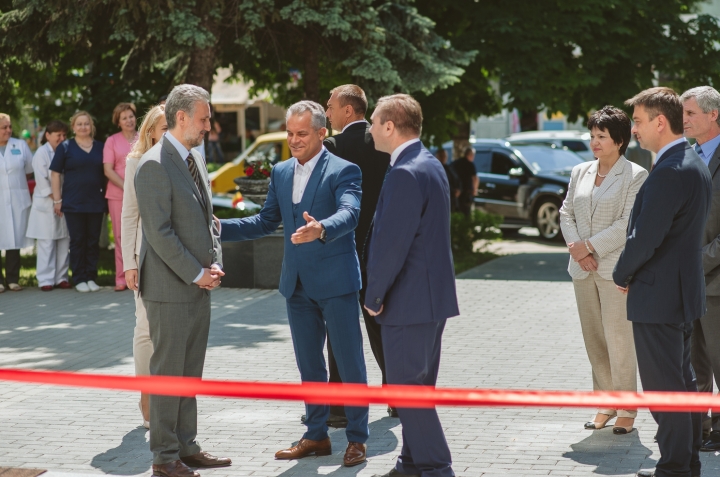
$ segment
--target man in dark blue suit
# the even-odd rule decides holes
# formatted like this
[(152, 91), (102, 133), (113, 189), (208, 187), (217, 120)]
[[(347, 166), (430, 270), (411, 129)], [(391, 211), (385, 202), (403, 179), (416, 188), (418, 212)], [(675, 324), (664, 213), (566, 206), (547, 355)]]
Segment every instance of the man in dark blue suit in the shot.
[[(323, 354), (326, 333), (332, 345), (343, 383), (367, 383), (359, 316), (358, 291), (361, 286), (360, 268), (354, 242), (354, 230), (357, 225), (361, 200), (361, 171), (358, 167), (328, 152), (323, 146), (326, 119), (323, 107), (316, 102), (302, 101), (290, 107), (286, 116), (288, 142), (293, 158), (273, 167), (267, 200), (259, 214), (248, 218), (221, 221), (221, 241), (235, 241), (256, 239), (271, 233), (284, 223), (285, 245), (279, 291), (287, 300), (288, 317), (297, 362), (303, 382), (328, 382), (328, 375)], [(276, 459), (296, 459), (311, 455), (331, 455), (331, 446), (326, 423), (330, 408), (325, 405), (306, 405), (306, 433), (297, 445), (276, 453)], [(346, 407), (348, 445), (344, 457), (344, 466), (353, 466), (366, 461), (366, 442), (369, 436), (368, 406), (360, 407)]]
[[(625, 103), (634, 107), (633, 131), (642, 147), (657, 154), (651, 173), (637, 194), (628, 225), (627, 242), (614, 271), (613, 278), (619, 289), (627, 295), (628, 318), (632, 323), (640, 376), (644, 391), (697, 392), (697, 386), (690, 360), (690, 340), (694, 321), (705, 314), (705, 286), (702, 262), (702, 239), (711, 201), (712, 185), (708, 169), (683, 136), (683, 110), (679, 97), (671, 88), (658, 87), (645, 90)], [(700, 477), (701, 414), (685, 412), (652, 412), (658, 425), (657, 440), (661, 455), (654, 470), (640, 470), (637, 475), (643, 477)]]
[[(422, 123), (422, 108), (410, 95), (398, 94), (380, 99), (372, 116), (371, 132), (377, 149), (391, 154), (390, 165), (379, 199), (369, 239), (366, 245), (368, 282), (364, 306), (381, 326), (382, 339), (388, 384), (435, 386), (440, 362), (441, 341), (446, 319), (459, 314), (450, 239), (450, 197), (448, 181), (442, 166), (422, 144), (419, 139)], [(454, 477), (450, 452), (436, 409), (397, 408), (403, 428), (403, 446), (395, 467), (383, 477), (399, 476)]]

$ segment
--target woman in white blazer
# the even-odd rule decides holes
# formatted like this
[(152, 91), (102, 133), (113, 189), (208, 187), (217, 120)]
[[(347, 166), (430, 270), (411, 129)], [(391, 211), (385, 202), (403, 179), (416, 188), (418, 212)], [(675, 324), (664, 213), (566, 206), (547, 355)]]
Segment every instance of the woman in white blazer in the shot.
[[(631, 322), (627, 321), (626, 296), (617, 289), (612, 279), (612, 272), (625, 245), (627, 224), (638, 191), (649, 174), (645, 169), (628, 161), (623, 155), (631, 138), (631, 119), (621, 110), (609, 105), (591, 115), (587, 125), (591, 132), (591, 147), (597, 159), (574, 167), (566, 198), (560, 211), (562, 232), (571, 254), (568, 271), (573, 280), (584, 341), (592, 369), (593, 387), (595, 391), (637, 391), (636, 370), (637, 366)], [(637, 411), (633, 409), (599, 409), (594, 420), (585, 424), (586, 429), (602, 429), (613, 417), (618, 416), (612, 431), (616, 434), (625, 434), (632, 431)]]
[(32, 163), (36, 185), (34, 191), (27, 232), (27, 237), (37, 239), (37, 257), (36, 272), (38, 284), (42, 291), (51, 291), (55, 287), (65, 289), (71, 288), (68, 278), (70, 237), (65, 219), (62, 212), (55, 213), (53, 201), (51, 179), (49, 168), (55, 153), (56, 147), (65, 140), (69, 129), (66, 124), (58, 120), (52, 120), (46, 126), (42, 141), (43, 145), (37, 150), (33, 158)]
[[(167, 131), (167, 124), (164, 113), (164, 106), (159, 105), (154, 107), (146, 114), (138, 134), (138, 138), (127, 157), (125, 169), (124, 189), (121, 219), (122, 260), (127, 286), (134, 291), (136, 308), (136, 325), (134, 330), (133, 347), (136, 375), (150, 375), (149, 364), (153, 351), (153, 345), (150, 338), (147, 314), (138, 290), (138, 268), (140, 249), (142, 241), (142, 227), (138, 207), (134, 181), (137, 168), (142, 155), (161, 139), (163, 134)], [(143, 425), (149, 429), (149, 394), (142, 393), (139, 406), (143, 417)]]
[[(9, 289), (13, 291), (23, 290), (18, 283), (20, 276), (20, 248), (32, 246), (32, 241), (26, 237), (26, 233), (31, 204), (31, 199), (27, 181), (32, 171), (32, 154), (25, 141), (11, 137), (12, 131), (11, 119), (9, 115), (0, 112), (0, 250), (6, 250), (5, 265), (6, 276)], [(0, 258), (0, 293), (5, 291), (2, 269), (2, 258)]]

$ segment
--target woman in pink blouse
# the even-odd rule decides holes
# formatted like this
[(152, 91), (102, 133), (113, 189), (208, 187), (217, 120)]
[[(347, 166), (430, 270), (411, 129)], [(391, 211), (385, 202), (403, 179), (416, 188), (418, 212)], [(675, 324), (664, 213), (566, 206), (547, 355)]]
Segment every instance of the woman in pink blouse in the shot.
[(122, 258), (121, 233), (121, 220), (126, 158), (137, 137), (136, 126), (136, 109), (133, 103), (122, 102), (115, 107), (112, 118), (113, 122), (121, 131), (111, 136), (106, 140), (103, 153), (104, 172), (109, 181), (106, 196), (111, 219), (115, 243), (116, 284), (115, 291), (122, 291), (127, 289)]

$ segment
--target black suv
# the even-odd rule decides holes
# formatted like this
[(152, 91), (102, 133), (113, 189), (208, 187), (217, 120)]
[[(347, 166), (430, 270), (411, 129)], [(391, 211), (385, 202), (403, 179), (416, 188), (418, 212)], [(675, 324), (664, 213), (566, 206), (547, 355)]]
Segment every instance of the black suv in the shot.
[(563, 238), (560, 232), (559, 210), (565, 197), (573, 167), (583, 162), (582, 158), (569, 150), (546, 144), (513, 144), (504, 140), (488, 140), (475, 140), (472, 145), (476, 151), (474, 162), (479, 180), (479, 188), (475, 203), (479, 209), (504, 216), (503, 228), (510, 229), (528, 226), (537, 227), (542, 238), (546, 240), (558, 240)]

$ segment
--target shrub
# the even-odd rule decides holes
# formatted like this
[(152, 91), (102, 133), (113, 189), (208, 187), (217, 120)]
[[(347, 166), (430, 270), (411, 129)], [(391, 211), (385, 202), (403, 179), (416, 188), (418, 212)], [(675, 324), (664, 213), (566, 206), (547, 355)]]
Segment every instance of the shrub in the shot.
[(461, 213), (455, 213), (451, 214), (451, 243), (454, 254), (474, 253), (474, 244), (479, 240), (494, 240), (501, 237), (501, 233), (499, 227), (503, 220), (501, 216), (483, 212), (479, 210), (474, 210), (472, 215), (468, 217)]

